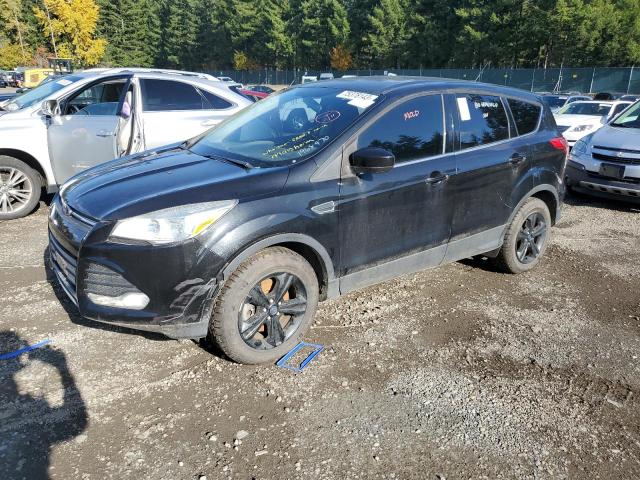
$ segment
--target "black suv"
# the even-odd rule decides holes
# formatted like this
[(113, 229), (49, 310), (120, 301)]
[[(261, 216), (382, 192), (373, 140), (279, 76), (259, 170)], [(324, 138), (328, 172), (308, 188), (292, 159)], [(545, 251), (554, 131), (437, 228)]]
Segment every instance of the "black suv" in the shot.
[(112, 161), (78, 175), (62, 186), (50, 213), (50, 263), (61, 286), (86, 318), (127, 327), (160, 332), (174, 338), (210, 336), (230, 358), (247, 364), (274, 361), (292, 348), (311, 325), (318, 302), (406, 273), (477, 255), (489, 256), (502, 271), (520, 273), (535, 267), (548, 244), (550, 229), (559, 216), (567, 149), (549, 110), (538, 97), (519, 90), (452, 80), (393, 77), (368, 77), (307, 84), (272, 95), (198, 137), (180, 144)]

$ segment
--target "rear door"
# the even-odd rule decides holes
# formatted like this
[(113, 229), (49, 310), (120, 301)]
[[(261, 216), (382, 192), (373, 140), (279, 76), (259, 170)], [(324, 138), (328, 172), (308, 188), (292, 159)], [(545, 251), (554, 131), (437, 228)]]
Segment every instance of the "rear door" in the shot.
[[(350, 173), (347, 157), (340, 189), (339, 222), (341, 284), (341, 291), (346, 291), (389, 278), (401, 273), (439, 264), (442, 260), (449, 237), (453, 203), (448, 179), (455, 174), (455, 156), (445, 153), (445, 125), (442, 94), (416, 96), (397, 104), (365, 126), (358, 136), (354, 150), (371, 146), (384, 148), (394, 153), (396, 160), (394, 168), (389, 172), (356, 176)], [(386, 262), (397, 260), (393, 266)]]
[(176, 80), (141, 78), (140, 82), (142, 97), (142, 114), (145, 145), (148, 149), (186, 140), (201, 133), (215, 125), (228, 116), (235, 106), (227, 100), (204, 89), (189, 83)]
[(117, 76), (99, 80), (81, 88), (60, 101), (60, 114), (51, 118), (47, 127), (47, 136), (49, 152), (56, 181), (60, 184), (82, 170), (113, 159), (118, 156), (117, 139), (122, 103), (130, 80), (128, 76)]
[[(475, 250), (487, 249), (500, 240), (505, 226), (515, 205), (514, 192), (518, 190), (530, 190), (533, 186), (533, 178), (526, 176), (531, 167), (529, 140), (525, 137), (517, 138), (517, 132), (511, 123), (504, 99), (494, 94), (472, 92), (454, 94), (457, 117), (456, 161), (457, 175), (453, 178), (452, 187), (455, 191), (455, 211), (452, 224), (451, 245), (451, 255), (456, 256), (465, 253), (473, 254)], [(457, 251), (454, 242), (465, 241)]]

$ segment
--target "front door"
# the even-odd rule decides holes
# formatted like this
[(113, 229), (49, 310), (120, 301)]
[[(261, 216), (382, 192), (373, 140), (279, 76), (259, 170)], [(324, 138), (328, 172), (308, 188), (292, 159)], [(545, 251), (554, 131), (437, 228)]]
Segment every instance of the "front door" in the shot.
[(47, 130), (47, 137), (50, 156), (55, 177), (59, 185), (72, 176), (88, 168), (118, 157), (118, 134), (121, 118), (120, 113), (128, 82), (128, 77), (113, 77), (92, 84), (83, 88), (60, 101), (60, 114), (50, 118)]
[[(415, 97), (393, 106), (363, 129), (357, 140), (357, 149), (373, 146), (384, 148), (395, 154), (396, 163), (390, 172), (357, 176), (348, 174), (343, 175), (338, 208), (339, 220), (341, 292), (343, 292), (390, 278), (399, 274), (439, 264), (443, 259), (450, 233), (450, 225), (453, 207), (450, 200), (449, 179), (455, 175), (455, 155), (445, 153), (445, 127), (442, 96), (435, 94)], [(349, 172), (347, 165), (343, 170)]]

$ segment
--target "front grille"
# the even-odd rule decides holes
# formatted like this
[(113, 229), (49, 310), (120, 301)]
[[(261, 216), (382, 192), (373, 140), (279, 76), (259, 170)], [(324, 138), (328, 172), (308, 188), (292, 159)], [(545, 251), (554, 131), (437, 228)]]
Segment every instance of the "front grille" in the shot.
[(597, 160), (602, 161), (613, 163), (623, 164), (628, 165), (640, 165), (640, 158), (635, 158), (623, 156), (611, 155), (606, 154), (597, 152), (592, 152), (592, 157)]
[(56, 240), (52, 234), (49, 234), (49, 249), (50, 265), (56, 276), (58, 281), (65, 292), (74, 303), (77, 304), (76, 284), (77, 262), (76, 257), (69, 252)]
[(84, 272), (83, 281), (83, 292), (113, 297), (117, 297), (130, 292), (138, 292), (140, 291), (124, 278), (116, 272), (102, 265), (94, 263), (89, 263)]

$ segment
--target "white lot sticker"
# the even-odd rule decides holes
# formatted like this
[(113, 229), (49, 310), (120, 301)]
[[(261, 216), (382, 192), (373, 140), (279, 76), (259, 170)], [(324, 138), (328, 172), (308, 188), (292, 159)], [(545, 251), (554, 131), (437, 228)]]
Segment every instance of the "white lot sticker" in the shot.
[(74, 82), (67, 79), (60, 79), (62, 80), (58, 80), (56, 83), (63, 86), (67, 86)]
[(458, 96), (457, 101), (460, 117), (462, 121), (467, 121), (471, 119), (467, 98), (465, 97), (459, 97)]
[(347, 104), (360, 108), (366, 108), (372, 105), (379, 96), (370, 94), (364, 92), (350, 91), (346, 90), (336, 95), (335, 97), (350, 100)]
[(374, 102), (374, 100), (359, 99), (357, 98), (349, 101), (348, 104), (356, 107), (365, 109), (372, 105)]

